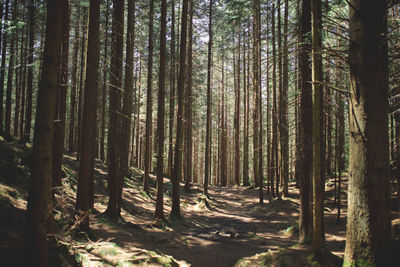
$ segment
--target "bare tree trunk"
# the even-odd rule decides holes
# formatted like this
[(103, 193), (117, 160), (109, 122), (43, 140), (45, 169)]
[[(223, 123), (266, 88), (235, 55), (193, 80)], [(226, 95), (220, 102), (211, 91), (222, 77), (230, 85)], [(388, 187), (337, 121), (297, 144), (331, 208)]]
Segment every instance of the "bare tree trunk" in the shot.
[(170, 95), (169, 100), (170, 98), (169, 109), (169, 134), (168, 155), (168, 159), (167, 172), (170, 178), (172, 174), (173, 158), (173, 136), (174, 130), (175, 96), (175, 84), (176, 76), (175, 72), (176, 68), (175, 41), (176, 43), (175, 36), (175, 0), (171, 0), (171, 51), (170, 74)]
[[(15, 53), (16, 55), (15, 48), (15, 43), (16, 37), (14, 32), (10, 37), (11, 37), (10, 44), (10, 55), (8, 67), (7, 80), (6, 96), (5, 109), (5, 135), (6, 139), (10, 139), (11, 137), (11, 121), (12, 99), (12, 93), (14, 73), (15, 61)], [(16, 23), (17, 18), (16, 14), (17, 10), (17, 5), (18, 1), (17, 0), (13, 2), (12, 9), (12, 19), (11, 19), (13, 23)]]
[(188, 54), (186, 58), (188, 69), (188, 73), (186, 83), (186, 97), (187, 101), (185, 109), (186, 116), (186, 141), (185, 152), (186, 156), (185, 160), (186, 164), (185, 181), (185, 189), (189, 190), (191, 186), (190, 184), (192, 181), (192, 173), (193, 145), (192, 141), (193, 137), (193, 127), (192, 122), (193, 110), (192, 75), (192, 69), (193, 61), (192, 57), (193, 33), (193, 14), (194, 10), (193, 5), (193, 0), (191, 0), (190, 3), (189, 21), (188, 28), (188, 35), (187, 52)]
[(258, 53), (261, 48), (259, 46), (260, 40), (260, 27), (259, 23), (260, 1), (256, 0), (253, 3), (253, 49), (252, 54), (253, 62), (252, 60), (253, 70), (253, 173), (255, 185), (256, 187), (260, 186), (259, 160), (259, 154), (260, 144), (259, 140), (260, 134), (259, 129), (260, 131), (259, 122), (260, 114), (258, 102), (259, 102), (259, 88), (261, 84), (258, 66), (259, 64), (259, 60)]
[[(249, 87), (248, 82), (249, 84), (249, 78), (246, 72), (249, 68), (249, 65), (246, 60), (246, 50), (250, 46), (248, 36), (247, 36), (246, 40), (243, 46), (243, 89), (244, 93), (243, 104), (244, 108), (243, 131), (243, 141), (244, 145), (243, 158), (243, 186), (250, 186), (249, 179), (249, 118)], [(247, 58), (251, 55), (247, 54)], [(247, 64), (247, 68), (246, 65)]]
[(143, 179), (143, 190), (148, 193), (149, 191), (149, 175), (151, 171), (152, 153), (151, 138), (152, 140), (152, 80), (153, 58), (153, 49), (154, 47), (153, 40), (154, 8), (154, 0), (149, 0), (150, 8), (149, 19), (150, 17), (149, 24), (149, 38), (148, 40), (149, 44), (148, 49), (149, 55), (148, 59), (147, 80), (147, 93), (146, 116), (145, 144), (145, 152), (144, 163), (145, 169)]
[(75, 207), (81, 229), (85, 230), (89, 230), (89, 207), (91, 192), (91, 174), (93, 171), (94, 153), (94, 146), (96, 115), (96, 108), (98, 92), (99, 72), (98, 74), (99, 62), (99, 36), (100, 14), (100, 0), (91, 0), (90, 2), (88, 38), (88, 47), (89, 47), (87, 55), (86, 76), (84, 96), (84, 106), (82, 122), (82, 132), (80, 152), (81, 154), (79, 164), (79, 177), (76, 201), (76, 207)]
[(179, 183), (181, 179), (182, 169), (183, 135), (183, 123), (182, 119), (184, 114), (183, 115), (184, 95), (184, 89), (186, 74), (187, 69), (185, 65), (187, 53), (185, 48), (186, 46), (187, 38), (183, 38), (187, 35), (188, 7), (188, 0), (183, 0), (182, 7), (182, 21), (180, 47), (180, 57), (178, 85), (177, 89), (178, 99), (177, 126), (177, 132), (175, 148), (175, 155), (173, 172), (172, 183), (172, 203), (171, 216), (180, 218), (180, 187)]
[(86, 60), (87, 46), (87, 42), (88, 24), (87, 26), (88, 19), (88, 15), (87, 8), (84, 7), (82, 17), (83, 22), (81, 33), (82, 31), (81, 44), (80, 67), (80, 78), (79, 85), (78, 100), (77, 113), (78, 120), (75, 134), (76, 138), (77, 160), (79, 160), (80, 152), (78, 148), (80, 145), (81, 132), (82, 122), (83, 103), (84, 85), (84, 81), (86, 66)]
[(288, 0), (284, 0), (285, 5), (284, 8), (285, 12), (284, 17), (283, 56), (282, 89), (280, 99), (280, 109), (281, 121), (280, 119), (281, 127), (281, 134), (280, 138), (281, 142), (281, 150), (283, 166), (282, 167), (283, 191), (284, 196), (289, 196), (288, 180), (289, 182), (289, 143), (288, 120), (288, 104), (289, 76), (288, 43), (288, 15), (289, 11), (288, 4)]
[(165, 137), (164, 130), (165, 104), (165, 89), (166, 67), (166, 58), (167, 50), (166, 46), (167, 8), (167, 0), (162, 0), (161, 13), (161, 21), (160, 44), (160, 55), (159, 78), (158, 103), (157, 128), (157, 134), (158, 146), (156, 174), (157, 176), (157, 194), (155, 214), (154, 217), (158, 219), (165, 220), (164, 216), (163, 205), (163, 197), (164, 193), (163, 184), (163, 161), (164, 141)]
[(62, 159), (64, 151), (65, 128), (66, 108), (66, 99), (68, 88), (68, 67), (69, 45), (70, 17), (70, 5), (69, 0), (65, 2), (63, 15), (65, 16), (63, 20), (64, 21), (63, 30), (62, 54), (61, 65), (60, 78), (58, 88), (58, 96), (56, 112), (55, 117), (54, 138), (53, 155), (53, 181), (54, 185), (58, 186), (62, 185), (61, 181), (62, 167)]
[(312, 211), (310, 208), (310, 190), (311, 186), (312, 156), (312, 94), (310, 80), (311, 82), (311, 73), (309, 52), (311, 51), (311, 44), (309, 39), (307, 36), (311, 31), (311, 2), (306, 0), (302, 0), (301, 8), (302, 12), (300, 16), (300, 47), (299, 58), (301, 94), (300, 114), (301, 157), (302, 173), (300, 177), (300, 219), (299, 228), (300, 234), (299, 239), (302, 243), (311, 241), (311, 230), (312, 224), (311, 217)]
[[(135, 4), (134, 0), (128, 0), (128, 13), (126, 39), (126, 49), (125, 72), (125, 77), (123, 95), (123, 104), (121, 118), (121, 130), (120, 149), (121, 153), (120, 166), (120, 186), (122, 187), (125, 176), (128, 170), (129, 161), (129, 153), (131, 134), (131, 128), (133, 108), (133, 77), (134, 55), (135, 25)], [(122, 201), (122, 195), (121, 195), (119, 201)]]
[(105, 140), (106, 136), (105, 132), (106, 126), (106, 117), (107, 95), (107, 78), (108, 70), (107, 66), (108, 54), (108, 41), (109, 13), (109, 0), (107, 0), (106, 3), (105, 24), (104, 25), (105, 30), (104, 33), (104, 51), (103, 70), (103, 74), (102, 97), (102, 104), (101, 109), (102, 107), (101, 114), (102, 118), (101, 119), (101, 127), (100, 150), (100, 157), (103, 162), (105, 161), (105, 155), (106, 151), (105, 146)]
[(323, 171), (321, 159), (321, 142), (323, 142), (322, 136), (321, 113), (321, 96), (323, 93), (321, 84), (323, 79), (322, 68), (322, 19), (321, 4), (319, 0), (312, 0), (311, 4), (312, 22), (312, 83), (313, 105), (313, 176), (313, 245), (313, 250), (314, 254), (320, 253), (324, 243), (323, 220), (323, 198), (322, 187), (324, 186), (322, 174)]
[(208, 193), (208, 189), (209, 177), (211, 165), (211, 137), (212, 139), (211, 132), (211, 119), (212, 121), (211, 114), (211, 101), (212, 95), (211, 88), (212, 76), (211, 78), (212, 72), (212, 57), (213, 35), (212, 27), (213, 11), (213, 0), (210, 0), (209, 5), (209, 32), (208, 53), (208, 57), (207, 80), (207, 100), (206, 137), (205, 161), (204, 186), (204, 193), (207, 197)]
[(351, 0), (350, 5), (350, 47), (349, 54), (350, 76), (350, 143), (349, 168), (350, 172), (348, 202), (348, 214), (346, 234), (346, 246), (344, 260), (344, 264), (354, 265), (360, 262), (368, 266), (389, 266), (392, 261), (390, 255), (392, 249), (390, 214), (390, 195), (388, 135), (388, 57), (387, 34), (387, 1), (371, 1)]
[(110, 113), (108, 133), (108, 151), (107, 155), (109, 160), (108, 171), (108, 178), (109, 200), (106, 215), (112, 218), (120, 217), (120, 198), (123, 189), (120, 183), (119, 175), (120, 159), (119, 143), (121, 127), (120, 123), (121, 119), (120, 115), (121, 111), (121, 98), (122, 76), (123, 45), (124, 19), (124, 0), (113, 0), (112, 27), (111, 61), (110, 72), (110, 84), (109, 88), (110, 102)]
[(48, 249), (47, 240), (49, 217), (51, 213), (52, 151), (56, 94), (56, 89), (59, 81), (60, 57), (62, 39), (63, 17), (64, 7), (66, 1), (49, 1), (47, 4), (46, 41), (43, 56), (43, 63), (41, 76), (39, 86), (39, 91), (35, 124), (35, 131), (33, 145), (33, 159), (29, 184), (29, 192), (26, 216), (24, 242), (26, 261), (27, 265), (36, 266), (48, 266)]
[(261, 99), (261, 38), (260, 33), (261, 29), (260, 20), (260, 0), (255, 0), (253, 3), (253, 71), (253, 97), (254, 104), (253, 119), (253, 141), (254, 145), (253, 149), (254, 153), (254, 159), (253, 163), (254, 171), (254, 177), (256, 185), (260, 187), (259, 201), (261, 205), (263, 202), (263, 196), (262, 189), (263, 185), (262, 164), (262, 132)]
[(75, 147), (74, 148), (75, 141), (74, 134), (75, 130), (76, 104), (77, 78), (78, 60), (78, 53), (79, 47), (78, 40), (79, 42), (80, 22), (80, 5), (77, 5), (76, 15), (77, 17), (75, 24), (75, 32), (74, 36), (75, 38), (73, 46), (72, 61), (71, 82), (70, 105), (69, 124), (68, 147), (69, 151), (74, 151)]
[[(5, 25), (3, 30), (2, 43), (1, 58), (2, 58), (1, 62), (0, 75), (0, 103), (4, 103), (4, 87), (6, 59), (7, 41), (7, 36), (8, 38), (7, 31), (7, 25)], [(4, 132), (3, 117), (4, 110), (3, 109), (3, 104), (1, 104), (0, 107), (0, 133), (2, 136)], [(5, 5), (5, 9), (4, 20), (8, 20), (9, 16), (9, 0), (6, 0)]]
[(234, 180), (235, 184), (239, 186), (240, 184), (240, 87), (240, 63), (241, 65), (240, 56), (240, 42), (241, 44), (240, 35), (240, 28), (239, 26), (238, 34), (237, 53), (234, 54), (235, 72), (235, 102), (234, 125), (234, 131), (235, 147)]

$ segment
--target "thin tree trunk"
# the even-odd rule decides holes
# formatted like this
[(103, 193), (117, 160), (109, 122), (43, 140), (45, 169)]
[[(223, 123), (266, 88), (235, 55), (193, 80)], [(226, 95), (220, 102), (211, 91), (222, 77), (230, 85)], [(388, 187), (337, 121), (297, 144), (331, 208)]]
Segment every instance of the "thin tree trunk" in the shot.
[[(10, 37), (11, 37), (10, 44), (10, 55), (8, 68), (7, 81), (6, 95), (5, 110), (5, 135), (6, 139), (10, 139), (11, 137), (11, 121), (12, 99), (12, 92), (14, 75), (15, 69), (14, 71), (15, 63), (15, 53), (16, 55), (15, 43), (16, 37), (14, 32)], [(13, 2), (12, 19), (11, 19), (13, 23), (16, 23), (17, 17), (17, 6), (18, 2), (17, 0)]]
[(234, 54), (234, 60), (235, 66), (234, 70), (236, 74), (235, 75), (235, 102), (234, 125), (235, 155), (234, 172), (234, 181), (236, 185), (240, 186), (240, 80), (241, 82), (240, 75), (240, 41), (241, 43), (240, 36), (240, 28), (239, 26), (238, 34), (237, 53)]
[(157, 180), (157, 191), (156, 208), (154, 217), (158, 219), (165, 220), (164, 216), (163, 205), (163, 197), (164, 193), (163, 184), (163, 163), (164, 159), (163, 155), (164, 149), (164, 142), (165, 136), (164, 132), (165, 102), (165, 89), (166, 67), (167, 48), (166, 47), (167, 9), (167, 0), (162, 0), (161, 13), (161, 21), (160, 44), (160, 55), (159, 78), (158, 103), (157, 126), (157, 137), (158, 143), (157, 164), (156, 170)]
[(75, 130), (76, 104), (77, 79), (78, 59), (79, 48), (79, 44), (80, 20), (80, 5), (77, 5), (76, 14), (77, 18), (75, 22), (74, 40), (73, 47), (72, 60), (71, 83), (70, 104), (69, 125), (68, 144), (68, 148), (70, 152), (74, 151), (75, 145), (74, 147), (75, 141), (74, 134)]
[[(8, 38), (7, 31), (7, 25), (5, 24), (4, 26), (2, 40), (2, 45), (1, 58), (2, 58), (1, 62), (0, 75), (0, 103), (2, 103), (0, 106), (0, 134), (3, 135), (4, 131), (3, 119), (4, 115), (3, 105), (4, 101), (4, 87), (6, 59), (7, 41), (7, 36)], [(6, 0), (5, 5), (5, 9), (4, 20), (8, 20), (9, 16), (9, 0)]]
[(168, 154), (168, 158), (167, 173), (170, 178), (172, 174), (173, 158), (173, 141), (175, 109), (175, 84), (176, 76), (175, 72), (176, 68), (175, 41), (176, 43), (175, 36), (175, 0), (171, 0), (171, 51), (170, 74), (170, 91), (169, 102), (170, 100), (169, 107), (169, 135)]
[(213, 36), (212, 26), (213, 16), (213, 0), (209, 0), (209, 27), (208, 56), (207, 79), (207, 101), (206, 136), (205, 163), (204, 184), (204, 188), (203, 190), (205, 195), (208, 196), (208, 188), (211, 159), (211, 150), (210, 141), (212, 137), (211, 128), (211, 108), (212, 110), (211, 103), (212, 95), (211, 88), (212, 76), (211, 78), (212, 72), (212, 58)]
[(193, 108), (192, 82), (192, 69), (193, 61), (192, 57), (193, 33), (193, 14), (194, 10), (193, 5), (193, 0), (190, 0), (189, 25), (188, 23), (188, 41), (187, 45), (188, 47), (187, 52), (188, 54), (186, 58), (187, 63), (188, 73), (186, 83), (186, 96), (187, 102), (185, 107), (186, 119), (186, 142), (185, 151), (186, 149), (185, 158), (186, 165), (185, 182), (185, 189), (188, 190), (190, 189), (192, 180), (193, 150), (193, 128), (192, 124)]
[(140, 104), (141, 96), (141, 86), (142, 74), (141, 59), (141, 55), (139, 52), (139, 83), (138, 96), (138, 100), (136, 114), (137, 119), (136, 124), (136, 162), (135, 166), (138, 168), (140, 168), (141, 156), (141, 152), (140, 154), (141, 149), (140, 140), (140, 112), (141, 102)]
[(145, 143), (145, 150), (144, 165), (145, 167), (143, 179), (143, 190), (148, 193), (149, 191), (149, 175), (151, 171), (152, 153), (151, 138), (152, 140), (152, 85), (153, 53), (153, 47), (154, 49), (153, 39), (154, 9), (154, 0), (149, 0), (150, 7), (149, 16), (150, 20), (149, 21), (149, 26), (148, 53), (149, 51), (147, 74), (147, 93), (146, 116)]
[[(248, 35), (246, 39), (243, 46), (243, 89), (244, 93), (243, 104), (244, 108), (243, 131), (243, 142), (244, 146), (243, 157), (243, 186), (249, 186), (249, 129), (249, 107), (248, 103), (249, 93), (248, 77), (246, 72), (249, 68), (249, 64), (246, 65), (246, 50), (249, 46)], [(247, 58), (251, 55), (247, 54)]]
[(101, 125), (100, 151), (100, 157), (103, 162), (104, 162), (106, 157), (105, 156), (106, 151), (105, 144), (105, 140), (106, 136), (105, 132), (106, 126), (106, 122), (107, 88), (107, 77), (108, 71), (107, 67), (108, 55), (108, 41), (109, 13), (109, 0), (107, 0), (106, 3), (106, 8), (104, 30), (104, 49), (103, 72), (103, 77), (102, 96)]
[(283, 195), (288, 197), (289, 193), (288, 183), (289, 179), (289, 143), (288, 120), (288, 99), (289, 81), (288, 77), (289, 73), (288, 44), (288, 15), (289, 11), (288, 4), (288, 0), (284, 0), (284, 8), (285, 12), (284, 17), (283, 55), (283, 67), (281, 99), (280, 108), (281, 122), (281, 151), (283, 164), (282, 168), (283, 188)]

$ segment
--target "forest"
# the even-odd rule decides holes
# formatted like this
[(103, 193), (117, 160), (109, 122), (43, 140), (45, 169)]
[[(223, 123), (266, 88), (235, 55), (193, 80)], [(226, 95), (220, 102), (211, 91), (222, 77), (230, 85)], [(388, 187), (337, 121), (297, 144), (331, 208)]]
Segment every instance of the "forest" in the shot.
[(0, 0), (0, 266), (237, 266), (269, 266), (282, 267), (319, 266), (372, 267), (400, 266), (400, 2), (393, 0), (19, 0)]

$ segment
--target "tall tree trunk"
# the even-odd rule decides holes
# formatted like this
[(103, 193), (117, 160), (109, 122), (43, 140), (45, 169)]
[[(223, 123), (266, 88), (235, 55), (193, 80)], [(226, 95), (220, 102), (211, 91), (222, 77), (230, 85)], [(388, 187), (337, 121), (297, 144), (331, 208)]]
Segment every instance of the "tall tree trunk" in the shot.
[(311, 183), (312, 161), (312, 104), (311, 75), (310, 60), (309, 53), (311, 50), (311, 44), (308, 36), (311, 31), (311, 2), (307, 0), (302, 0), (301, 6), (300, 25), (300, 44), (299, 58), (301, 95), (300, 112), (300, 131), (302, 151), (300, 160), (301, 160), (302, 173), (300, 177), (300, 219), (299, 228), (300, 234), (299, 236), (300, 242), (311, 242), (311, 230), (312, 224), (311, 217), (312, 211), (310, 208), (310, 193)]
[(169, 132), (168, 157), (167, 174), (171, 177), (172, 173), (173, 157), (173, 137), (174, 130), (175, 96), (175, 92), (176, 70), (176, 57), (175, 52), (176, 54), (175, 44), (176, 40), (175, 39), (175, 0), (171, 0), (171, 48), (170, 76), (170, 80), (169, 113)]
[(204, 193), (207, 197), (208, 193), (208, 187), (210, 170), (211, 166), (210, 167), (211, 161), (211, 143), (210, 141), (212, 137), (211, 134), (211, 119), (212, 121), (211, 114), (211, 101), (212, 95), (211, 88), (212, 76), (211, 78), (212, 72), (212, 57), (213, 35), (212, 27), (213, 15), (213, 0), (209, 0), (209, 31), (208, 52), (208, 56), (207, 79), (207, 101), (206, 136), (205, 162), (204, 185)]
[[(247, 74), (249, 67), (250, 67), (246, 60), (246, 50), (249, 46), (248, 34), (243, 46), (243, 89), (244, 93), (243, 104), (244, 108), (243, 131), (243, 144), (244, 149), (243, 154), (243, 186), (250, 186), (249, 179), (249, 118), (249, 87), (248, 82), (249, 84), (249, 78)], [(247, 58), (249, 58), (250, 54), (247, 54)]]
[(322, 176), (321, 147), (322, 137), (321, 112), (321, 104), (322, 86), (321, 84), (323, 79), (322, 68), (322, 19), (321, 4), (320, 0), (312, 0), (311, 4), (312, 16), (312, 83), (313, 107), (312, 109), (313, 115), (313, 183), (313, 250), (314, 254), (319, 254), (324, 243), (323, 220), (323, 197), (322, 188), (324, 184)]
[(143, 179), (143, 190), (148, 193), (149, 191), (149, 175), (151, 171), (152, 153), (151, 138), (152, 140), (152, 80), (153, 58), (153, 47), (154, 49), (153, 39), (154, 9), (154, 0), (149, 0), (150, 7), (149, 16), (149, 28), (148, 51), (149, 55), (148, 59), (147, 78), (147, 93), (146, 116), (145, 143), (145, 150), (144, 165), (145, 167)]
[(187, 52), (185, 48), (186, 46), (187, 38), (183, 38), (187, 35), (188, 7), (188, 0), (183, 0), (182, 7), (182, 17), (180, 45), (180, 56), (178, 85), (177, 89), (178, 99), (177, 126), (177, 133), (176, 137), (174, 166), (173, 170), (172, 185), (172, 202), (171, 217), (180, 217), (180, 183), (182, 172), (182, 163), (183, 141), (183, 123), (182, 119), (184, 114), (183, 115), (184, 95), (184, 89), (186, 74), (187, 69), (185, 64), (186, 60)]
[(70, 5), (69, 0), (65, 2), (63, 16), (64, 14), (63, 36), (61, 60), (60, 80), (59, 81), (57, 105), (55, 117), (54, 137), (53, 156), (53, 183), (57, 186), (61, 186), (62, 163), (62, 159), (64, 151), (65, 124), (66, 110), (66, 99), (68, 88), (68, 67), (69, 45), (70, 19)]
[(234, 181), (236, 185), (240, 186), (240, 80), (241, 82), (240, 75), (240, 67), (241, 63), (240, 58), (240, 42), (241, 44), (240, 35), (240, 28), (239, 26), (238, 35), (237, 52), (234, 57), (235, 69), (235, 96), (235, 101), (234, 124), (235, 156), (234, 177)]
[[(272, 182), (272, 192), (273, 196), (280, 197), (279, 190), (279, 176), (278, 165), (279, 167), (278, 160), (278, 135), (277, 137), (278, 131), (277, 124), (273, 122), (272, 133), (272, 155), (271, 166), (273, 175), (272, 176), (272, 180), (275, 180), (276, 184), (274, 193), (274, 185)], [(275, 15), (275, 4), (273, 4), (272, 10), (272, 39), (273, 61), (272, 72), (273, 94), (273, 98), (272, 113), (273, 121), (278, 121), (277, 106), (277, 98), (276, 67), (276, 46)]]
[(186, 83), (186, 96), (187, 102), (185, 107), (186, 119), (186, 133), (185, 160), (186, 164), (185, 183), (185, 189), (189, 190), (191, 185), (189, 184), (192, 182), (193, 148), (193, 127), (192, 123), (193, 109), (192, 81), (192, 69), (193, 61), (192, 57), (193, 35), (193, 14), (194, 10), (193, 5), (193, 0), (190, 0), (190, 7), (188, 29), (188, 35), (187, 52), (188, 54), (186, 58), (188, 71)]
[(77, 5), (76, 12), (76, 17), (74, 35), (75, 39), (73, 45), (72, 62), (71, 79), (70, 104), (69, 125), (68, 144), (68, 148), (70, 152), (74, 151), (75, 147), (75, 140), (74, 136), (75, 128), (76, 106), (76, 102), (77, 80), (78, 60), (79, 46), (80, 19), (80, 5)]
[(24, 40), (26, 40), (26, 37), (22, 31), (20, 35), (20, 40), (19, 56), (19, 62), (17, 59), (16, 62), (19, 65), (18, 69), (17, 67), (18, 71), (16, 74), (16, 83), (15, 104), (14, 112), (13, 131), (13, 135), (18, 138), (19, 130), (19, 125), (20, 113), (22, 98), (21, 100), (22, 92), (24, 89), (22, 86), (23, 80), (22, 73), (23, 75), (24, 57)]
[(76, 138), (77, 160), (79, 160), (80, 152), (78, 148), (80, 147), (81, 130), (82, 124), (83, 101), (84, 85), (84, 80), (86, 67), (86, 63), (87, 43), (87, 39), (88, 27), (87, 23), (88, 19), (88, 15), (87, 8), (83, 6), (83, 12), (82, 17), (83, 23), (81, 33), (82, 33), (81, 42), (80, 68), (80, 79), (79, 84), (78, 101), (77, 112), (78, 118), (75, 135), (78, 138)]
[(255, 0), (253, 3), (253, 71), (253, 99), (254, 103), (253, 120), (253, 141), (254, 145), (253, 149), (254, 153), (254, 159), (253, 163), (254, 171), (254, 177), (256, 185), (260, 187), (260, 193), (259, 198), (260, 204), (264, 203), (263, 202), (263, 196), (262, 189), (263, 185), (262, 164), (262, 137), (261, 106), (261, 41), (260, 30), (261, 32), (260, 17), (260, 0)]
[(136, 145), (135, 143), (136, 149), (136, 162), (135, 166), (138, 168), (140, 168), (141, 156), (141, 152), (140, 154), (141, 149), (140, 138), (140, 112), (141, 102), (140, 104), (141, 98), (141, 84), (142, 76), (141, 57), (141, 53), (139, 53), (139, 77), (138, 100), (136, 114), (137, 119), (136, 122)]
[(260, 112), (258, 103), (259, 101), (259, 88), (261, 85), (259, 67), (258, 69), (259, 61), (259, 51), (261, 48), (259, 47), (260, 39), (260, 21), (259, 17), (260, 9), (260, 0), (254, 0), (253, 3), (253, 49), (252, 54), (253, 62), (252, 60), (253, 68), (253, 126), (253, 173), (255, 185), (256, 187), (260, 186), (259, 160), (259, 149), (261, 149), (259, 140), (260, 134), (260, 129), (259, 124), (260, 122), (259, 117)]
[(25, 40), (23, 40), (25, 43), (24, 51), (21, 51), (21, 65), (23, 66), (21, 75), (22, 77), (21, 86), (22, 90), (21, 101), (21, 109), (19, 123), (19, 132), (20, 142), (24, 142), (25, 138), (25, 131), (24, 127), (25, 123), (24, 117), (25, 119), (26, 103), (26, 96), (27, 68), (28, 68), (27, 64), (28, 60), (27, 61), (29, 50), (28, 51), (29, 43), (29, 29), (30, 28), (26, 27), (26, 36)]
[(284, 8), (285, 12), (284, 17), (284, 25), (283, 48), (283, 64), (282, 83), (281, 100), (280, 104), (281, 126), (281, 138), (280, 136), (281, 144), (281, 151), (283, 164), (282, 168), (283, 188), (283, 195), (288, 197), (289, 193), (288, 183), (289, 179), (289, 142), (288, 119), (288, 99), (289, 81), (288, 77), (289, 73), (288, 44), (288, 15), (289, 11), (288, 4), (288, 0), (284, 0), (285, 5)]
[(24, 132), (24, 141), (29, 143), (31, 135), (32, 114), (33, 90), (33, 71), (34, 53), (35, 19), (35, 13), (36, 9), (35, 4), (35, 0), (30, 0), (29, 3), (29, 42), (27, 62), (28, 74), (27, 80), (26, 111), (25, 123)]
[[(133, 84), (134, 58), (135, 24), (135, 0), (128, 0), (128, 4), (126, 42), (126, 51), (125, 72), (125, 76), (123, 96), (123, 103), (121, 121), (121, 132), (120, 147), (121, 155), (119, 176), (120, 174), (120, 188), (122, 188), (124, 182), (124, 178), (127, 173), (129, 165), (129, 153), (131, 134), (131, 128), (133, 108)], [(123, 201), (122, 200), (122, 193), (119, 197), (119, 202)]]
[(353, 265), (361, 263), (368, 266), (389, 266), (391, 261), (389, 254), (391, 250), (391, 228), (389, 212), (390, 208), (388, 132), (388, 59), (387, 36), (387, 1), (371, 1), (351, 0), (350, 5), (350, 48), (349, 52), (350, 78), (350, 143), (349, 168), (350, 172), (348, 202), (348, 214), (346, 236), (346, 246), (344, 260), (344, 264)]
[(100, 149), (100, 158), (104, 163), (105, 159), (105, 155), (106, 151), (105, 146), (105, 140), (106, 136), (105, 132), (106, 126), (106, 122), (107, 88), (107, 77), (108, 71), (107, 67), (108, 53), (108, 41), (109, 13), (109, 0), (107, 0), (106, 3), (106, 8), (104, 30), (104, 49), (103, 72), (103, 76), (102, 95), (101, 126)]
[(119, 146), (121, 126), (120, 124), (121, 120), (120, 114), (121, 112), (121, 98), (122, 76), (123, 45), (124, 19), (124, 0), (113, 0), (112, 27), (111, 61), (110, 70), (109, 101), (110, 115), (108, 133), (108, 180), (109, 200), (106, 214), (112, 218), (120, 217), (120, 198), (123, 188), (119, 180), (120, 154)]
[[(3, 117), (4, 109), (3, 111), (4, 93), (4, 88), (5, 72), (6, 60), (7, 40), (7, 36), (8, 38), (7, 31), (7, 26), (6, 23), (3, 30), (2, 43), (1, 58), (2, 58), (1, 62), (0, 75), (0, 103), (2, 103), (0, 106), (0, 133), (2, 136), (4, 132)], [(6, 0), (5, 5), (5, 9), (4, 20), (8, 20), (9, 16), (9, 4), (10, 0)]]
[[(16, 33), (12, 33), (10, 37), (11, 37), (10, 44), (10, 55), (8, 67), (7, 82), (6, 94), (5, 111), (5, 136), (7, 139), (11, 138), (11, 121), (12, 99), (12, 92), (14, 75), (15, 59), (16, 50), (15, 47)], [(13, 2), (12, 13), (12, 19), (11, 19), (14, 24), (17, 22), (17, 8), (18, 0), (17, 0)]]
[(79, 164), (79, 178), (77, 191), (76, 204), (75, 208), (80, 222), (80, 227), (84, 230), (89, 230), (89, 204), (91, 179), (90, 174), (92, 172), (94, 157), (94, 142), (95, 134), (96, 108), (98, 92), (98, 85), (99, 75), (98, 71), (99, 65), (99, 36), (100, 14), (100, 0), (91, 0), (89, 13), (88, 46), (89, 47), (87, 55), (86, 76), (84, 96), (84, 109), (82, 121), (82, 132), (80, 152), (81, 154)]
[(338, 176), (337, 197), (337, 221), (340, 221), (341, 197), (341, 175), (344, 169), (345, 161), (344, 155), (345, 137), (345, 127), (344, 106), (344, 102), (341, 95), (339, 93), (337, 97), (339, 107), (338, 112), (338, 124), (337, 128), (338, 128), (337, 134), (338, 136), (337, 141), (338, 139), (337, 150), (337, 170)]
[(48, 250), (47, 239), (49, 216), (51, 213), (51, 194), (52, 168), (52, 154), (56, 90), (58, 85), (60, 64), (60, 51), (62, 40), (63, 16), (65, 1), (48, 1), (47, 6), (46, 39), (43, 57), (43, 63), (41, 76), (39, 86), (39, 91), (35, 124), (35, 131), (33, 145), (33, 159), (29, 184), (29, 192), (26, 216), (25, 227), (24, 245), (26, 253), (26, 263), (32, 266), (48, 266)]
[(164, 132), (165, 102), (165, 95), (166, 61), (167, 54), (166, 41), (167, 15), (167, 0), (162, 0), (161, 13), (161, 21), (160, 44), (160, 55), (159, 78), (158, 103), (157, 126), (157, 136), (158, 144), (156, 173), (157, 177), (157, 194), (155, 214), (154, 217), (158, 219), (165, 220), (164, 216), (163, 205), (163, 197), (164, 193), (163, 184), (163, 165), (164, 159), (163, 155), (164, 151), (164, 142), (165, 136)]

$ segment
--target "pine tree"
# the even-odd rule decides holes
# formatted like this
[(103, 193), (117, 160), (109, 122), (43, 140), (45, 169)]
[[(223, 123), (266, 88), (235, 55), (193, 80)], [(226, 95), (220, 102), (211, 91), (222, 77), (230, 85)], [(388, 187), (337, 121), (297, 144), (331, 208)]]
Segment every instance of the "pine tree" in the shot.
[(35, 130), (33, 144), (33, 159), (31, 171), (31, 176), (29, 184), (29, 192), (26, 216), (25, 228), (24, 245), (26, 253), (26, 263), (32, 266), (48, 266), (48, 249), (47, 240), (49, 217), (51, 209), (51, 194), (52, 168), (52, 155), (56, 90), (59, 80), (63, 21), (63, 8), (67, 1), (47, 1), (46, 40), (44, 50), (42, 70), (39, 86), (39, 91), (35, 123)]

